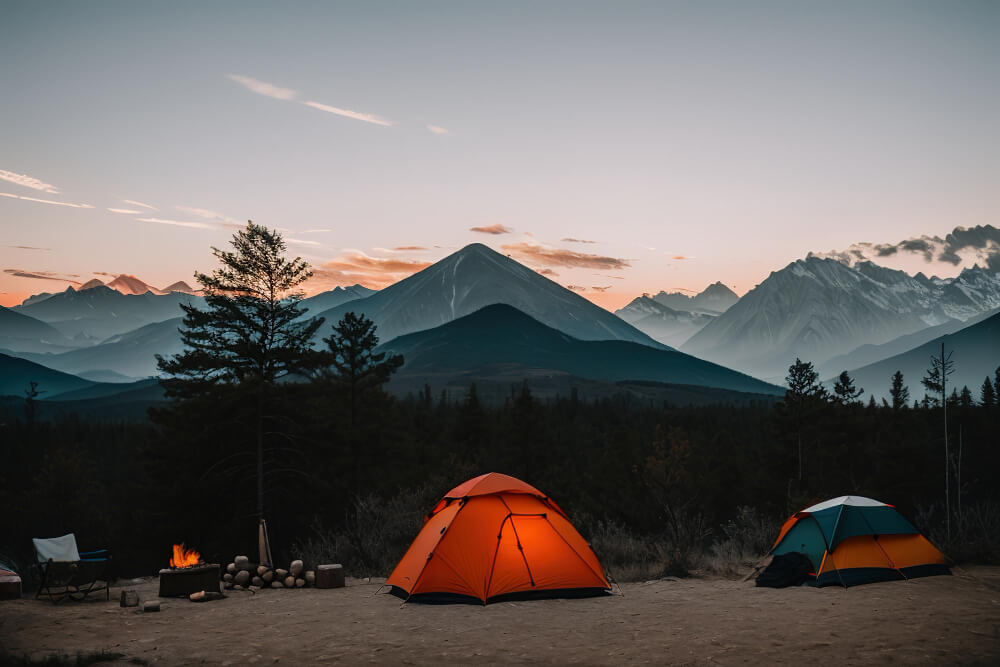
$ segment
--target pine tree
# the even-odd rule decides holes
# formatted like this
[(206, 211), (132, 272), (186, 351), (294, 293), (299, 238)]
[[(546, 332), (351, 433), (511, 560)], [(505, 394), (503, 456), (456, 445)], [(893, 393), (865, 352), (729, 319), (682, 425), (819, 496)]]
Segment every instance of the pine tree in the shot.
[(38, 383), (34, 381), (29, 381), (29, 387), (24, 391), (25, 397), (25, 408), (26, 422), (29, 428), (33, 427), (37, 410), (36, 401), (37, 397), (42, 394), (47, 392), (44, 390), (40, 391), (37, 389)]
[(971, 391), (967, 386), (963, 386), (962, 390), (958, 397), (958, 405), (963, 408), (969, 408), (973, 406), (974, 402)]
[(988, 375), (984, 380), (984, 382), (981, 388), (981, 393), (980, 404), (987, 409), (992, 408), (996, 405), (996, 393)]
[[(298, 319), (306, 312), (298, 306), (304, 295), (294, 290), (312, 275), (307, 263), (300, 258), (289, 260), (284, 257), (286, 245), (279, 233), (249, 221), (246, 228), (235, 233), (231, 241), (232, 250), (211, 249), (221, 266), (210, 274), (196, 273), (195, 277), (204, 290), (206, 310), (190, 304), (180, 304), (185, 313), (181, 335), (185, 348), (182, 353), (168, 358), (157, 355), (158, 368), (167, 376), (160, 381), (168, 396), (177, 402), (207, 400), (234, 391), (246, 396), (251, 405), (245, 418), (252, 421), (256, 439), (256, 473), (257, 515), (264, 521), (264, 457), (270, 401), (280, 380), (293, 373), (314, 370), (323, 359), (311, 348), (311, 339), (323, 322), (322, 318)], [(183, 419), (183, 405), (174, 411)]]
[(858, 398), (864, 393), (863, 388), (855, 388), (854, 381), (845, 369), (840, 375), (834, 386), (834, 395), (833, 400), (842, 405), (848, 405), (856, 403)]
[(784, 378), (788, 387), (782, 402), (783, 407), (789, 411), (793, 419), (797, 442), (798, 458), (798, 479), (801, 483), (803, 473), (803, 430), (807, 415), (827, 401), (828, 393), (819, 381), (819, 374), (815, 371), (811, 362), (803, 362), (797, 357), (795, 363), (789, 367), (789, 374)]
[(906, 407), (910, 397), (909, 389), (904, 383), (904, 376), (898, 369), (892, 377), (891, 382), (890, 394), (892, 399), (892, 409), (897, 411)]
[[(945, 485), (946, 531), (950, 541), (950, 474), (951, 458), (949, 450), (947, 420), (947, 413), (948, 403), (946, 396), (947, 378), (953, 372), (952, 351), (945, 355), (945, 346), (942, 342), (940, 357), (931, 357), (931, 365), (921, 383), (929, 390), (936, 393), (940, 393), (940, 404), (943, 408), (945, 463)], [(925, 396), (929, 404), (931, 397)]]
[(328, 347), (327, 361), (332, 368), (327, 377), (346, 391), (349, 403), (351, 426), (357, 426), (360, 402), (367, 392), (382, 386), (405, 362), (402, 356), (385, 352), (374, 353), (379, 341), (374, 323), (363, 315), (359, 316), (349, 311), (333, 328), (333, 333), (324, 340)]

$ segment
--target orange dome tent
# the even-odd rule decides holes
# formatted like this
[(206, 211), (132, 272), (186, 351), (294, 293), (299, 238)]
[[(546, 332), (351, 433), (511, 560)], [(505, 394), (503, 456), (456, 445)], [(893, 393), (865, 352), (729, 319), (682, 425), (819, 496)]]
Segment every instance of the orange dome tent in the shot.
[(489, 473), (467, 481), (448, 492), (427, 516), (423, 527), (387, 581), (392, 593), (409, 601), (440, 602), (478, 602), (484, 604), (505, 599), (529, 597), (573, 597), (610, 593), (610, 585), (596, 556), (556, 503), (536, 488), (508, 475)]

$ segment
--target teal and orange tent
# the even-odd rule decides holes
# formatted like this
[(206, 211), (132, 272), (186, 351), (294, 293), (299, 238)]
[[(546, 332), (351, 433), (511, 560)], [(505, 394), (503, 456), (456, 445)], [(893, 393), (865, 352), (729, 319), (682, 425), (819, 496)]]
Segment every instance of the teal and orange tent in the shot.
[(427, 516), (423, 527), (386, 582), (392, 593), (409, 601), (438, 602), (472, 602), (482, 604), (509, 599), (537, 597), (576, 597), (610, 593), (610, 585), (595, 554), (558, 505), (538, 489), (518, 479), (498, 473), (489, 473), (469, 480), (448, 492)]
[(946, 557), (891, 505), (860, 496), (843, 496), (817, 504), (795, 513), (784, 524), (772, 549), (774, 555), (798, 552), (808, 556), (816, 570), (811, 575), (811, 583), (818, 586), (835, 585), (849, 586), (880, 581), (897, 580), (950, 573)]

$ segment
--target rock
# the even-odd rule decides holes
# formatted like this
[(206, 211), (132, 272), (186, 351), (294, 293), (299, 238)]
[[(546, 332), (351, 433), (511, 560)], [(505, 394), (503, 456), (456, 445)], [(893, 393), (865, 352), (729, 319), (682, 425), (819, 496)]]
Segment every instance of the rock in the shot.
[(279, 568), (274, 570), (276, 577), (283, 580), (289, 574), (288, 570)]
[(250, 578), (250, 573), (245, 570), (241, 570), (235, 575), (234, 580), (235, 584), (242, 586), (248, 585)]
[(289, 575), (284, 579), (283, 583), (286, 588), (291, 588), (295, 586), (295, 577)]
[(275, 573), (269, 569), (268, 571), (261, 575), (262, 580), (267, 584), (271, 583), (274, 578)]
[(304, 569), (303, 560), (295, 560), (291, 562), (289, 569), (289, 574), (295, 577), (299, 577)]
[(228, 582), (232, 582), (234, 579), (234, 575), (228, 572), (223, 575), (223, 581)]
[(257, 577), (258, 576), (262, 576), (271, 569), (264, 565), (259, 565), (256, 570)]
[(253, 586), (254, 586), (258, 588), (262, 587), (263, 583), (264, 583), (262, 578), (258, 576), (254, 576), (251, 580), (252, 587)]
[(294, 582), (295, 587), (300, 588), (305, 587), (306, 583), (305, 579), (301, 578), (296, 578), (295, 577)]
[(237, 570), (246, 571), (250, 570), (249, 558), (246, 556), (238, 556), (233, 560)]
[(226, 567), (226, 572), (230, 574), (234, 574), (235, 573), (237, 569), (235, 563), (229, 563)]
[(307, 584), (311, 586), (315, 584), (315, 572), (310, 570), (304, 573), (304, 579), (306, 580)]
[(142, 612), (159, 612), (161, 609), (160, 605), (160, 601), (156, 600), (151, 601), (146, 601), (142, 603)]

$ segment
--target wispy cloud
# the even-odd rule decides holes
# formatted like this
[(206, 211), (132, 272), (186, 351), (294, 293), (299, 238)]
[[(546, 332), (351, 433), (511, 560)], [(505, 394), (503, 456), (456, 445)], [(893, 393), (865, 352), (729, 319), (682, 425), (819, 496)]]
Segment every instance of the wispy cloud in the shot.
[(579, 292), (586, 292), (587, 288), (582, 286), (574, 285), (567, 285), (566, 288), (572, 291)]
[(338, 115), (382, 126), (394, 126), (394, 122), (371, 114), (353, 111), (332, 106), (313, 101), (307, 101), (302, 103), (312, 108)]
[(38, 179), (27, 175), (0, 169), (0, 180), (4, 180), (19, 185), (36, 190), (52, 194), (56, 194), (60, 191), (54, 186)]
[(359, 283), (366, 286), (380, 289), (427, 267), (431, 262), (398, 258), (394, 257), (386, 258), (372, 257), (360, 251), (351, 251), (318, 267), (313, 269), (314, 275), (312, 282), (331, 287), (337, 285)]
[(675, 255), (671, 257), (671, 259), (676, 260), (685, 260), (690, 259), (689, 257), (681, 255)]
[(80, 203), (62, 202), (52, 200), (40, 199), (31, 197), (27, 197), (9, 193), (0, 192), (0, 196), (15, 199), (34, 202), (75, 208), (90, 209), (96, 208), (93, 205)]
[(9, 245), (8, 248), (20, 249), (24, 250), (43, 251), (50, 251), (51, 248), (38, 247), (17, 245)]
[(324, 244), (316, 241), (308, 240), (304, 240), (292, 238), (283, 239), (288, 243), (301, 245), (314, 246), (320, 246)]
[(554, 277), (558, 277), (559, 275), (558, 273), (548, 268), (544, 268), (536, 270), (541, 275)]
[(590, 240), (579, 239), (569, 237), (561, 239), (562, 242), (578, 243), (583, 244), (595, 244), (598, 242)]
[[(202, 208), (182, 206), (179, 205), (174, 208), (183, 212), (203, 218), (223, 227), (232, 228), (242, 228), (245, 226), (236, 219), (216, 211)], [(282, 228), (281, 231), (291, 231)]]
[(78, 280), (72, 279), (80, 277), (76, 274), (64, 274), (48, 271), (36, 271), (10, 268), (12, 269), (4, 269), (4, 273), (15, 277), (66, 282), (81, 284)]
[(304, 234), (325, 233), (327, 233), (334, 231), (331, 229), (312, 229), (310, 230), (306, 230), (300, 233)]
[(156, 223), (161, 224), (178, 226), (191, 228), (206, 229), (213, 229), (212, 225), (200, 222), (184, 221), (180, 221), (169, 219), (164, 219), (152, 217), (146, 218), (137, 218), (136, 220), (143, 222)]
[(283, 100), (290, 100), (294, 99), (296, 95), (296, 91), (289, 89), (283, 88), (245, 76), (233, 74), (229, 74), (228, 78), (244, 86), (248, 89), (255, 93), (276, 99)]
[(593, 286), (592, 285), (591, 290), (602, 293), (607, 291), (607, 290), (611, 289), (612, 286), (608, 285), (610, 286)]
[(410, 246), (397, 246), (392, 249), (395, 251), (423, 251), (428, 249), (422, 246), (412, 245)]
[(498, 223), (493, 225), (472, 227), (468, 230), (474, 232), (495, 235), (508, 234), (513, 232), (514, 230), (502, 224)]
[(504, 250), (519, 259), (544, 266), (558, 266), (572, 268), (588, 268), (608, 270), (620, 270), (631, 266), (628, 260), (620, 258), (610, 257), (584, 253), (558, 248), (550, 248), (545, 246), (529, 243), (520, 243), (501, 246)]
[(143, 212), (138, 210), (117, 208), (107, 208), (108, 211), (121, 214), (140, 214)]
[(141, 202), (133, 200), (123, 199), (125, 203), (155, 211), (159, 209), (154, 206)]
[(429, 124), (425, 126), (427, 130), (434, 134), (439, 135), (449, 135), (450, 131), (443, 127)]

